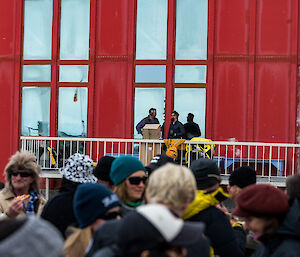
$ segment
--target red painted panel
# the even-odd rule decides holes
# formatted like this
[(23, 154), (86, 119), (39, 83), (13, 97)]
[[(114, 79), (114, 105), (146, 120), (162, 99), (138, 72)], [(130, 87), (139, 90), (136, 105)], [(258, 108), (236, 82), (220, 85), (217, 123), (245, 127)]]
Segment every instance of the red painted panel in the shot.
[(291, 37), (292, 29), (291, 31), (292, 21), (292, 0), (265, 0), (263, 1), (257, 1), (257, 21), (256, 25), (257, 29), (256, 37), (256, 52), (258, 55), (265, 54), (279, 55), (290, 54), (291, 48)]
[(135, 13), (128, 13), (128, 1), (120, 0), (115, 0), (113, 1), (97, 1), (96, 30), (96, 55), (127, 55), (127, 48), (128, 26), (128, 15), (132, 16)]
[(216, 1), (215, 12), (215, 54), (228, 54), (232, 55), (239, 54), (248, 54), (249, 27), (249, 4), (250, 0), (230, 0), (232, 1), (225, 0)]
[(254, 141), (273, 142), (283, 142), (285, 143), (290, 141), (289, 128), (291, 121), (295, 117), (290, 117), (290, 87), (293, 85), (289, 84), (291, 80), (290, 75), (290, 63), (256, 63), (255, 95), (254, 128)]
[(245, 141), (247, 134), (247, 104), (248, 62), (215, 62), (214, 70), (215, 78), (214, 76), (213, 99), (213, 124), (212, 131), (213, 129), (212, 138), (214, 140), (226, 140), (229, 138), (235, 138), (239, 141)]
[(132, 99), (126, 99), (127, 87), (127, 62), (120, 63), (114, 62), (102, 62), (100, 63), (96, 63), (94, 98), (94, 109), (95, 117), (94, 115), (95, 137), (122, 138), (131, 138), (131, 135), (126, 135), (126, 127), (131, 125), (127, 118), (126, 107), (127, 102), (132, 101)]

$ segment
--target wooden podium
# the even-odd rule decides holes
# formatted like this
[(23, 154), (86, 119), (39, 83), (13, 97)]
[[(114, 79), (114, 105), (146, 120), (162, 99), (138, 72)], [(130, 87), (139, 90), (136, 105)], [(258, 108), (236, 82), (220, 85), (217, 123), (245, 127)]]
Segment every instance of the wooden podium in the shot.
[[(147, 143), (143, 142), (140, 147), (141, 147), (140, 152), (140, 159), (145, 166), (149, 165), (154, 156), (158, 155), (156, 154), (161, 154), (160, 144), (155, 143), (151, 142)], [(160, 125), (158, 124), (146, 124), (143, 128), (143, 139), (160, 139), (161, 129)]]

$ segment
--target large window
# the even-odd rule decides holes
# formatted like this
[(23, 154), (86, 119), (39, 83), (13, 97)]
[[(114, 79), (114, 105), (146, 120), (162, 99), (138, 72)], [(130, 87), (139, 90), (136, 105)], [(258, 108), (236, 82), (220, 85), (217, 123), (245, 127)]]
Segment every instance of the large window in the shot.
[(22, 77), (21, 84), (22, 90), (21, 135), (38, 136), (74, 136), (87, 137), (87, 116), (89, 77), (89, 54), (90, 16), (90, 0), (24, 0), (24, 20), (23, 43)]
[[(182, 123), (186, 123), (186, 116), (190, 112), (195, 115), (194, 121), (199, 124), (203, 137), (205, 137), (206, 88), (207, 78), (207, 37), (208, 15), (208, 0), (137, 0), (136, 37), (135, 84), (135, 116), (134, 127), (140, 119), (148, 115), (148, 108), (152, 107), (157, 108), (158, 117), (161, 124), (169, 117), (170, 113), (164, 113), (168, 104), (168, 110), (176, 110), (180, 115), (179, 119)], [(133, 136), (137, 137), (136, 129)]]

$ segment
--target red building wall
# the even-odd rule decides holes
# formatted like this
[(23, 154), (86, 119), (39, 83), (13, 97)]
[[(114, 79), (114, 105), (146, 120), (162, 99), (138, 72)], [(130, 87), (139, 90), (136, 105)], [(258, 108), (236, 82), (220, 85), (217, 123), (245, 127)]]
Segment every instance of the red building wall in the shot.
[[(296, 90), (299, 26), (299, 6), (297, 0), (209, 0), (207, 94), (206, 137), (216, 140), (225, 140), (233, 137), (240, 141), (284, 142), (294, 143), (296, 139)], [(90, 71), (88, 130), (88, 137), (110, 137), (131, 138), (133, 133), (133, 92), (135, 37), (135, 2), (130, 0), (100, 1), (92, 0), (91, 14)], [(20, 125), (20, 98), (19, 94), (22, 10), (21, 0), (0, 1), (0, 69), (1, 87), (0, 102), (2, 123), (0, 129), (1, 134), (0, 169), (4, 168), (10, 155), (18, 149)], [(167, 99), (167, 114), (171, 109), (172, 99)], [(51, 132), (56, 131), (52, 126)]]

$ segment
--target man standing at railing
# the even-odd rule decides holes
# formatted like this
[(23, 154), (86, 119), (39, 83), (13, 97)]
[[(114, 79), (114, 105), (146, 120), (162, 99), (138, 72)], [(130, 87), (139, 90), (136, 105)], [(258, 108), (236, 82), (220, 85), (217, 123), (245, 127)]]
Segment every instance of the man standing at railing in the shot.
[(183, 138), (185, 133), (184, 125), (178, 120), (179, 114), (178, 112), (174, 111), (171, 114), (171, 121), (168, 134), (168, 138), (170, 139)]
[(156, 115), (157, 113), (155, 108), (150, 108), (149, 111), (149, 115), (141, 120), (136, 126), (136, 130), (138, 131), (138, 134), (142, 134), (142, 130), (145, 125), (148, 124), (159, 124), (159, 120), (156, 117)]

